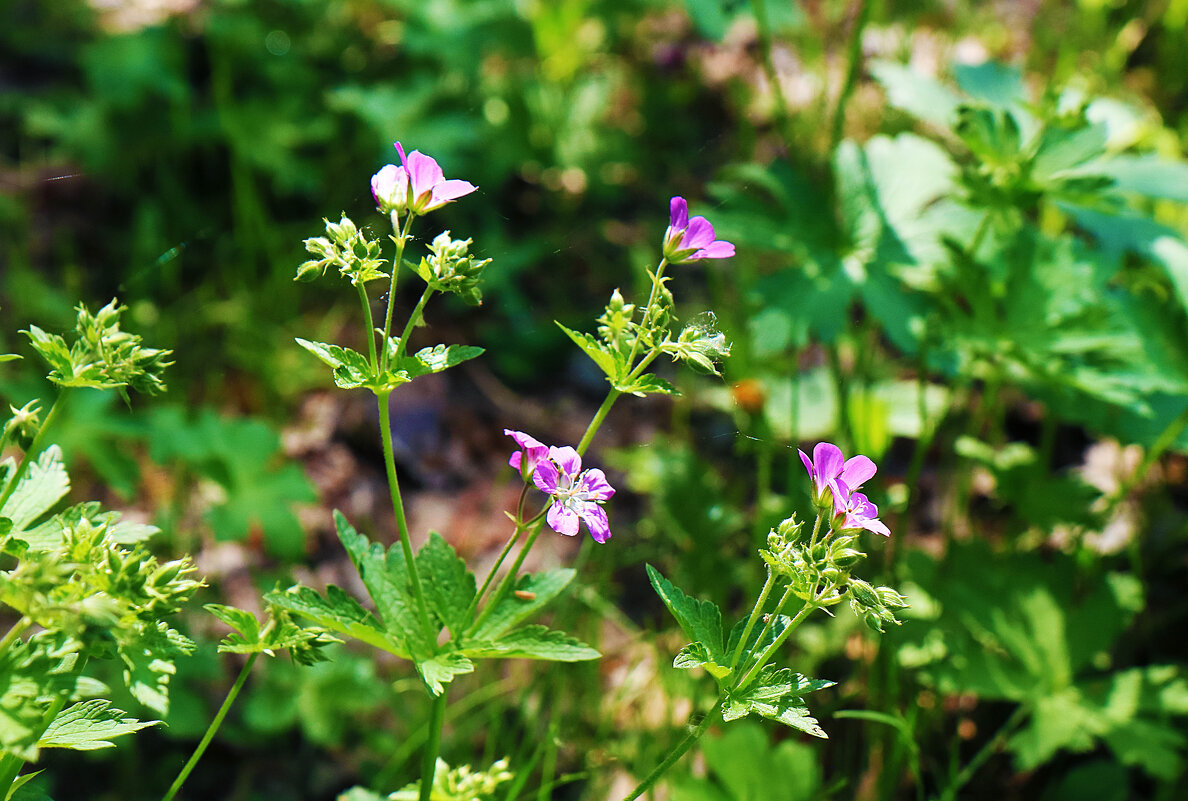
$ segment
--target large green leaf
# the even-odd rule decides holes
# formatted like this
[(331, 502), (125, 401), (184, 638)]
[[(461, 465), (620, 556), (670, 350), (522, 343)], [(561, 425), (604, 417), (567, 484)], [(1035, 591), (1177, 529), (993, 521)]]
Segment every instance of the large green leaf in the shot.
[(524, 658), (566, 662), (583, 661), (600, 658), (598, 651), (562, 632), (550, 630), (543, 626), (529, 625), (505, 634), (495, 641), (480, 641), (468, 642), (462, 653), (478, 658)]
[(340, 588), (330, 584), (324, 597), (310, 587), (297, 586), (283, 592), (269, 592), (265, 599), (269, 604), (289, 611), (327, 629), (356, 639), (405, 659), (411, 658), (402, 638), (395, 636), (383, 627), (378, 620), (352, 597)]
[[(422, 349), (412, 356), (404, 356), (397, 367), (408, 374), (411, 379), (427, 374), (440, 372), (477, 357), (486, 351), (481, 347), (462, 345), (439, 345)], [(395, 348), (396, 340), (390, 340), (390, 350)]]
[(757, 714), (820, 738), (827, 738), (826, 734), (802, 703), (801, 698), (804, 694), (835, 685), (833, 681), (809, 679), (786, 668), (780, 669), (768, 665), (744, 690), (731, 693), (724, 703), (724, 720), (732, 721), (750, 714)]
[(114, 747), (113, 739), (159, 724), (162, 721), (142, 721), (127, 717), (123, 711), (112, 707), (109, 701), (101, 699), (91, 699), (73, 705), (63, 710), (50, 724), (40, 739), (38, 745), (43, 748), (60, 748), (83, 751)]
[(564, 568), (520, 577), (513, 592), (506, 594), (485, 618), (472, 635), (475, 640), (492, 641), (516, 625), (532, 616), (560, 594), (576, 575), (574, 569)]
[(440, 534), (432, 531), (428, 541), (416, 555), (417, 566), (423, 580), (428, 602), (455, 638), (460, 637), (472, 620), (466, 614), (476, 593), (475, 575), (468, 570), (465, 563)]
[(652, 585), (690, 640), (700, 642), (705, 645), (712, 660), (720, 665), (728, 664), (728, 658), (723, 649), (722, 615), (719, 608), (712, 602), (690, 597), (666, 579), (652, 565), (646, 565), (646, 570)]
[(0, 516), (11, 519), (13, 526), (12, 535), (23, 539), (22, 534), (31, 524), (44, 515), (70, 491), (70, 481), (63, 464), (61, 449), (56, 445), (50, 445), (30, 466), (12, 494), (0, 510)]
[(409, 576), (401, 548), (394, 544), (386, 553), (379, 544), (373, 543), (354, 529), (342, 514), (336, 510), (334, 516), (337, 532), (373, 601), (386, 630), (398, 639), (415, 661), (434, 652), (436, 632), (429, 632), (421, 620), (411, 588)]

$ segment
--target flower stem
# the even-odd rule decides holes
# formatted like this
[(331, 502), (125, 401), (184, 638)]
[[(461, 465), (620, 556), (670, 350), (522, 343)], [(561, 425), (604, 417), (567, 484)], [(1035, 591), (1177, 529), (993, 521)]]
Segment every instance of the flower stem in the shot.
[(370, 302), (364, 285), (361, 283), (356, 285), (363, 311), (366, 327), (366, 336), (368, 344), (371, 368), (373, 373), (376, 373), (379, 365), (376, 352), (374, 322), (370, 306)]
[(247, 660), (215, 716), (208, 727), (201, 740), (165, 795), (162, 797), (162, 801), (171, 801), (175, 797), (202, 756), (220, 727), (242, 688), (259, 654), (253, 652)]
[(846, 108), (855, 88), (861, 68), (862, 48), (862, 35), (869, 17), (870, 3), (865, 0), (858, 0), (858, 8), (853, 21), (848, 44), (848, 69), (839, 94), (832, 121), (830, 143), (830, 152), (834, 152), (844, 133), (845, 115)]
[[(426, 304), (435, 291), (432, 287), (426, 286), (424, 292), (411, 313), (398, 342), (393, 366), (399, 369), (399, 363), (407, 348), (407, 342), (412, 330), (419, 320)], [(385, 341), (384, 348), (388, 347)]]
[(32, 619), (27, 616), (22, 616), (11, 628), (7, 634), (0, 641), (0, 654), (7, 650), (25, 629), (26, 629), (33, 623)]
[(614, 404), (623, 393), (619, 390), (612, 388), (590, 422), (583, 436), (576, 449), (579, 455), (583, 455)]
[(410, 210), (407, 216), (403, 227), (399, 235), (396, 239), (396, 252), (393, 260), (390, 285), (386, 307), (385, 320), (381, 341), (380, 368), (380, 373), (386, 371), (388, 365), (386, 344), (390, 335), (396, 292), (398, 275), (402, 264), (403, 253), (407, 243), (412, 222), (415, 216)]
[[(795, 629), (806, 619), (810, 612), (817, 608), (817, 601), (821, 596), (817, 594), (812, 601), (806, 601), (802, 608), (786, 627), (760, 655), (758, 659), (737, 684), (735, 690), (739, 691), (743, 690), (760, 670), (769, 662), (775, 651), (779, 649)], [(789, 594), (785, 593), (785, 598), (781, 600), (781, 607)]]
[(653, 315), (655, 301), (662, 286), (663, 273), (667, 264), (667, 258), (662, 258), (653, 277), (652, 286), (639, 331), (634, 341), (626, 363), (629, 371), (634, 374), (633, 368), (634, 360), (638, 352), (641, 337), (647, 332), (647, 326)]
[(64, 399), (69, 395), (69, 388), (62, 388), (42, 423), (30, 446), (25, 452), (20, 463), (9, 480), (0, 497), (0, 509), (2, 509), (13, 493), (33, 462), (38, 457), (43, 446), (45, 436), (49, 429), (54, 419), (64, 404)]
[(411, 546), (410, 535), (402, 499), (396, 470), (392, 440), (389, 404), (390, 391), (377, 393), (379, 418), (384, 458), (393, 509), (396, 520), (399, 538), (422, 624), (427, 633), (431, 628), (426, 608), (422, 586)]
[(463, 619), (469, 620), (488, 589), (491, 583), (505, 559), (519, 539), (526, 527), (522, 520), (524, 504), (529, 486), (525, 484), (520, 496), (517, 509), (515, 530), (505, 545), (472, 601)]
[(443, 687), (440, 694), (433, 698), (430, 716), (428, 739), (423, 756), (422, 773), (418, 797), (420, 801), (430, 801), (435, 774), (437, 758), (440, 747), (441, 738), (447, 702), (446, 697), (447, 688)]
[(697, 726), (689, 731), (686, 736), (668, 755), (623, 801), (634, 801), (652, 788), (666, 771), (671, 768), (700, 738), (711, 725), (722, 717), (723, 704), (720, 698), (712, 711), (705, 715)]
[(530, 534), (512, 566), (499, 583), (491, 599), (486, 605), (473, 624), (469, 627), (468, 632), (477, 630), (503, 598), (514, 584), (527, 554), (533, 546), (543, 527), (543, 517), (539, 515), (523, 527), (532, 529)]
[(731, 658), (729, 668), (733, 671), (738, 664), (747, 641), (755, 623), (761, 614), (771, 590), (775, 582), (775, 575), (769, 566), (766, 581), (743, 630), (741, 638)]

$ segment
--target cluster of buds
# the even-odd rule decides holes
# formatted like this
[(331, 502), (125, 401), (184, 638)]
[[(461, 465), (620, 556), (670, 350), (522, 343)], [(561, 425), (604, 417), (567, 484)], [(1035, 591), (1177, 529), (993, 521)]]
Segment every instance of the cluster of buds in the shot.
[(467, 305), (481, 305), (481, 293), (479, 286), (482, 274), (492, 259), (479, 259), (469, 252), (472, 239), (458, 240), (452, 239), (449, 231), (444, 231), (432, 240), (428, 248), (430, 252), (415, 269), (419, 276), (434, 290), (457, 294)]
[(380, 243), (365, 236), (352, 221), (343, 214), (338, 224), (325, 220), (327, 236), (303, 240), (306, 250), (315, 258), (302, 263), (298, 268), (294, 281), (309, 282), (321, 277), (330, 266), (336, 267), (343, 276), (349, 278), (354, 285), (359, 286), (371, 280), (389, 277), (380, 267), (385, 264)]
[(707, 311), (698, 315), (683, 328), (676, 341), (665, 343), (661, 349), (672, 356), (673, 360), (682, 360), (696, 371), (705, 374), (720, 375), (716, 366), (730, 355), (731, 347), (724, 334), (718, 329), (716, 315)]
[(884, 624), (900, 625), (893, 610), (909, 607), (905, 598), (892, 588), (886, 587), (875, 587), (859, 578), (851, 577), (848, 582), (848, 588), (851, 608), (871, 629), (880, 633), (884, 633)]
[(4, 424), (0, 437), (0, 452), (7, 442), (13, 442), (23, 449), (27, 449), (30, 445), (40, 427), (40, 414), (39, 401), (34, 399), (19, 409), (13, 406), (9, 406), (13, 416)]
[(638, 330), (638, 326), (634, 321), (636, 305), (627, 303), (617, 287), (606, 305), (604, 312), (596, 321), (598, 325), (597, 331), (600, 338), (614, 349), (622, 350), (625, 344), (629, 348), (633, 337)]

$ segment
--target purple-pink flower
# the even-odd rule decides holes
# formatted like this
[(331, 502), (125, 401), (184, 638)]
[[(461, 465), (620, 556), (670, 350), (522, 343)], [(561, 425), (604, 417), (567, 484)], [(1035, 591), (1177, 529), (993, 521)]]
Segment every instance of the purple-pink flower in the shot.
[(477, 187), (464, 180), (446, 180), (441, 168), (434, 159), (415, 150), (406, 155), (401, 143), (397, 141), (393, 144), (400, 156), (401, 165), (390, 164), (385, 166), (371, 178), (372, 194), (381, 212), (403, 214), (406, 210), (418, 215), (424, 214), (475, 191)]
[(707, 259), (729, 258), (735, 255), (735, 246), (724, 240), (715, 240), (714, 228), (706, 218), (699, 216), (689, 219), (687, 204), (684, 198), (677, 196), (670, 199), (670, 224), (665, 232), (663, 248), (663, 255), (672, 265)]
[[(838, 479), (837, 483), (842, 493), (834, 494), (834, 518), (830, 525), (832, 529), (840, 531), (866, 530), (889, 537), (890, 529), (878, 519), (878, 509), (863, 493), (850, 490), (844, 480)], [(848, 498), (843, 502), (842, 497)]]
[(513, 453), (509, 459), (509, 465), (520, 471), (522, 477), (525, 482), (529, 482), (539, 463), (549, 458), (549, 448), (526, 433), (504, 429), (504, 434), (513, 438), (520, 449)]
[[(838, 498), (848, 499), (850, 494), (876, 474), (877, 467), (868, 457), (860, 455), (845, 460), (842, 451), (833, 443), (822, 442), (815, 445), (811, 461), (803, 450), (797, 450), (812, 482), (812, 495), (814, 504), (818, 506), (827, 506)], [(826, 489), (830, 490), (831, 498), (826, 498), (824, 494)], [(839, 486), (839, 482), (845, 485), (844, 490)]]
[(579, 520), (585, 522), (591, 536), (596, 542), (605, 543), (611, 536), (607, 515), (601, 504), (615, 494), (602, 471), (596, 468), (582, 471), (580, 455), (571, 447), (549, 447), (548, 459), (539, 462), (533, 474), (534, 485), (550, 496), (552, 503), (546, 514), (547, 524), (556, 531), (567, 536), (575, 536), (579, 530)]

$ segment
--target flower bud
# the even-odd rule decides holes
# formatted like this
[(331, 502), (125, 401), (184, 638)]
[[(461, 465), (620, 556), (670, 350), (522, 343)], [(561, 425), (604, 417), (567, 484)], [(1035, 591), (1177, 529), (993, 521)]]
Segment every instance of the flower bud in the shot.
[(878, 587), (877, 592), (881, 602), (885, 607), (898, 608), (907, 608), (910, 606), (905, 598), (892, 588), (886, 587)]
[(298, 268), (295, 276), (293, 280), (299, 282), (312, 282), (323, 275), (326, 267), (326, 262), (310, 260), (302, 263)]
[(869, 608), (877, 608), (881, 607), (879, 595), (871, 585), (860, 579), (855, 578), (851, 578), (848, 585), (851, 593), (856, 601), (857, 601), (863, 606)]
[(830, 561), (839, 568), (848, 568), (852, 567), (864, 557), (863, 552), (852, 549), (844, 548), (842, 549), (831, 550)]

